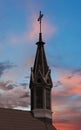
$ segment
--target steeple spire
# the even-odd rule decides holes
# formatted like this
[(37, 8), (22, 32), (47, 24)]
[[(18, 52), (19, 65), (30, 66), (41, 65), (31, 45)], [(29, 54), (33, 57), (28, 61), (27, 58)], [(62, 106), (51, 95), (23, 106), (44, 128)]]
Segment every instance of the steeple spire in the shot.
[(40, 14), (38, 20), (40, 24), (40, 28), (39, 39), (40, 43), (42, 40), (42, 28), (41, 24), (42, 26), (42, 21), (43, 15), (40, 10)]
[(51, 74), (50, 74), (51, 72), (48, 66), (46, 57), (44, 48), (44, 44), (45, 44), (42, 40), (41, 25), (43, 14), (42, 15), (40, 10), (40, 15), (38, 19), (39, 23), (40, 21), (40, 26), (39, 41), (35, 44), (37, 44), (37, 49), (35, 58), (34, 65), (31, 69), (30, 87), (31, 93), (31, 111), (33, 112), (34, 116), (34, 117), (41, 118), (45, 118), (52, 119), (51, 106), (51, 91), (52, 85)]

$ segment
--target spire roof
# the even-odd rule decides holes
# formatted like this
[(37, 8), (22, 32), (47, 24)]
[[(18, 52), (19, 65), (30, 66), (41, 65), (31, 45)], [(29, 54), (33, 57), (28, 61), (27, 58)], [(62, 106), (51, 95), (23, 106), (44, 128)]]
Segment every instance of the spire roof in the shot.
[(35, 58), (34, 65), (31, 71), (32, 71), (32, 77), (31, 78), (36, 81), (37, 81), (38, 78), (40, 78), (45, 82), (47, 82), (48, 79), (51, 85), (52, 83), (50, 74), (50, 70), (48, 66), (46, 57), (44, 47), (45, 41), (44, 43), (42, 39), (41, 26), (41, 22), (43, 15), (43, 13), (42, 15), (40, 10), (40, 17), (39, 15), (38, 21), (40, 21), (40, 26), (39, 41), (35, 44), (37, 45), (37, 49)]
[(43, 76), (45, 76), (48, 70), (47, 60), (46, 57), (45, 53), (44, 46), (45, 43), (41, 41), (40, 41), (35, 44), (37, 44), (37, 48), (35, 60), (34, 65), (33, 71), (36, 75), (39, 70)]
[(40, 10), (40, 14), (38, 20), (40, 24), (40, 30), (39, 37), (39, 41), (36, 43), (38, 47), (37, 46), (37, 50), (34, 64), (34, 69), (33, 70), (35, 71), (33, 71), (36, 75), (39, 70), (44, 77), (48, 70), (48, 67), (47, 62), (45, 54), (44, 45), (45, 44), (42, 40), (41, 26), (43, 15)]

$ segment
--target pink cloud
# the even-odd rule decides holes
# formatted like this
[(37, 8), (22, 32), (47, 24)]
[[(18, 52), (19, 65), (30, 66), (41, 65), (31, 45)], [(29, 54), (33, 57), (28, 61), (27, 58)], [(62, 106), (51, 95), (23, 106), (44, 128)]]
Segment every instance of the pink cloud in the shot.
[[(63, 72), (65, 73), (60, 73), (59, 76), (59, 81), (55, 82), (54, 80), (54, 85), (56, 86), (52, 92), (53, 93), (57, 95), (58, 95), (60, 91), (60, 96), (69, 96), (73, 94), (75, 95), (76, 93), (77, 95), (80, 94), (81, 90), (81, 75), (77, 75), (77, 74), (73, 76), (71, 77), (73, 78), (67, 78), (68, 74), (69, 76), (69, 71), (68, 73), (66, 72), (67, 73)], [(57, 83), (60, 82), (60, 84)]]
[[(20, 34), (17, 34), (17, 35), (13, 33), (9, 34), (8, 40), (10, 42), (8, 43), (17, 44), (30, 43), (34, 41), (37, 41), (39, 33), (39, 28), (40, 28), (38, 20), (37, 22), (38, 15), (36, 15), (35, 11), (33, 14), (32, 12), (29, 22), (27, 24), (27, 28), (29, 29), (23, 30), (25, 31)], [(56, 27), (52, 24), (49, 22), (45, 20), (44, 20), (42, 24), (42, 29), (43, 37), (44, 37), (46, 38), (44, 39), (49, 38), (54, 35), (54, 34), (56, 31)]]
[(23, 79), (22, 71), (23, 71), (24, 73), (24, 69), (22, 70), (21, 67), (20, 66), (18, 67), (13, 69), (9, 71), (5, 71), (3, 75), (2, 76), (2, 80), (5, 81), (11, 80), (13, 83), (18, 83), (19, 80), (20, 82), (21, 77)]
[(52, 93), (52, 109), (53, 109), (52, 111), (54, 112), (53, 117), (53, 122), (57, 129), (60, 130), (73, 130), (80, 129), (81, 127), (81, 115), (80, 117), (81, 113), (81, 107), (80, 103), (81, 99), (81, 75), (76, 75), (78, 74), (73, 75), (71, 78), (67, 78), (70, 73), (69, 71), (68, 73), (64, 71), (64, 74), (63, 72), (59, 74), (59, 80), (61, 83), (61, 85), (58, 85), (58, 87), (53, 88)]
[[(56, 28), (53, 26), (55, 25), (53, 25), (49, 22), (48, 21), (44, 21), (42, 24), (42, 32), (45, 38), (46, 37), (50, 37), (56, 32)], [(28, 36), (29, 40), (32, 40), (32, 42), (35, 38), (36, 40), (39, 34), (39, 22), (35, 20), (34, 19), (34, 23), (33, 21), (31, 25), (31, 30), (29, 31)]]
[(80, 94), (81, 92), (81, 85), (79, 84), (81, 81), (81, 76), (76, 75), (70, 79), (66, 78), (63, 76), (61, 77), (61, 81), (63, 85), (64, 89), (68, 90), (69, 92), (69, 94)]
[(30, 92), (27, 93), (27, 89), (22, 89), (24, 88), (16, 87), (18, 88), (14, 88), (10, 90), (6, 91), (1, 92), (3, 91), (1, 89), (0, 92), (0, 96), (1, 94), (0, 99), (0, 107), (3, 108), (14, 108), (19, 106), (26, 107), (29, 105), (29, 99), (30, 101), (28, 93)]

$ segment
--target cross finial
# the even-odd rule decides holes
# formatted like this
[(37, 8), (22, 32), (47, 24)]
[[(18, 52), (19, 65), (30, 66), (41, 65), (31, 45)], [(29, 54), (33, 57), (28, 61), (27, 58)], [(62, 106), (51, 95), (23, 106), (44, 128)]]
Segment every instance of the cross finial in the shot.
[(40, 23), (40, 34), (41, 32), (41, 25), (43, 14), (42, 15), (40, 10), (40, 14), (38, 20)]

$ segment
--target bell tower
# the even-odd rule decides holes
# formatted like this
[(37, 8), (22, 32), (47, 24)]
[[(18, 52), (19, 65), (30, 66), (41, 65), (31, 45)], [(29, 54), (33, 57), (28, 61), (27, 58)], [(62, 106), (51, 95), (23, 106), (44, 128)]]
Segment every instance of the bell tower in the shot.
[(41, 25), (43, 14), (42, 15), (40, 10), (40, 15), (38, 19), (39, 23), (40, 23), (40, 27), (39, 40), (36, 44), (37, 45), (37, 49), (35, 58), (34, 65), (31, 69), (30, 85), (29, 88), (30, 86), (31, 96), (31, 110), (34, 116), (34, 117), (39, 118), (45, 118), (52, 119), (51, 104), (51, 92), (52, 84), (51, 75), (51, 71), (48, 66), (46, 57), (44, 47), (45, 43), (42, 40)]

